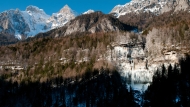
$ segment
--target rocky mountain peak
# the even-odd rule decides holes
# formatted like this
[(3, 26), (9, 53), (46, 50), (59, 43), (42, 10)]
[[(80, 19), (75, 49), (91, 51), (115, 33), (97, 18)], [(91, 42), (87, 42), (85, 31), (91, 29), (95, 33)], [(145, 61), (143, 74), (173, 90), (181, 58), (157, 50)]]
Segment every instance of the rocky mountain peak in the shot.
[(30, 13), (30, 12), (33, 13), (46, 13), (42, 10), (44, 9), (39, 9), (38, 7), (30, 5), (30, 7), (29, 5), (26, 9), (26, 11)]
[(60, 13), (73, 13), (72, 9), (66, 4), (59, 12)]
[(16, 12), (20, 12), (20, 11), (17, 7), (15, 11)]
[(67, 5), (65, 5), (59, 12), (55, 13), (53, 13), (53, 14), (48, 20), (48, 22), (52, 24), (51, 29), (53, 29), (57, 27), (61, 27), (65, 25), (66, 23), (72, 19), (73, 19), (77, 16), (76, 15), (72, 9)]

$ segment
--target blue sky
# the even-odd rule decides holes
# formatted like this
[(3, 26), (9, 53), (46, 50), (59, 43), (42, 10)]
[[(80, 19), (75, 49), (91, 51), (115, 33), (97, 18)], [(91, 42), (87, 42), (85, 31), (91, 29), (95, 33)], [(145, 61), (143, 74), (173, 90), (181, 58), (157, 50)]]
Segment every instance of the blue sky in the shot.
[(130, 1), (131, 0), (1, 0), (0, 3), (0, 12), (2, 12), (6, 10), (19, 8), (21, 10), (25, 10), (25, 8), (29, 5), (33, 5), (45, 10), (44, 11), (48, 14), (51, 15), (52, 15), (52, 13), (58, 12), (63, 6), (67, 4), (71, 8), (79, 14), (84, 12), (88, 10), (88, 9), (92, 9), (96, 11), (102, 11), (104, 13), (109, 13), (115, 5), (122, 4), (124, 4)]

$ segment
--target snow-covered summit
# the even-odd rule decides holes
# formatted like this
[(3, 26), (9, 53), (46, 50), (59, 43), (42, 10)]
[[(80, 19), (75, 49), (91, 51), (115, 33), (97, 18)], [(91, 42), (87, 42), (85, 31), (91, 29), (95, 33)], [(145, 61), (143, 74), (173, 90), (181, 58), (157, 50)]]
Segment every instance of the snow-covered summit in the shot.
[(84, 14), (88, 14), (96, 12), (95, 11), (91, 9), (89, 9), (89, 10), (83, 13)]
[(53, 15), (49, 18), (47, 22), (50, 23), (51, 23), (51, 29), (55, 29), (53, 28), (64, 26), (66, 23), (72, 19), (74, 19), (76, 17), (76, 13), (67, 5), (65, 5), (59, 12), (55, 13), (53, 13)]
[(0, 33), (7, 33), (14, 36), (19, 39), (35, 36), (37, 34), (41, 32), (45, 32), (54, 28), (63, 26), (64, 25), (69, 21), (74, 18), (75, 18), (76, 15), (72, 9), (67, 5), (64, 6), (59, 12), (55, 13), (51, 16), (47, 15), (43, 10), (35, 6), (30, 5), (23, 11), (18, 10), (20, 9), (13, 9), (0, 13)]
[(115, 16), (120, 17), (122, 15), (126, 15), (124, 14), (129, 13), (133, 12), (135, 13), (146, 12), (150, 12), (156, 14), (161, 14), (165, 12), (167, 12), (173, 9), (176, 11), (181, 10), (186, 10), (189, 6), (189, 0), (131, 0), (130, 2), (123, 5), (118, 5), (114, 7), (110, 13), (113, 14), (115, 14)]
[(39, 9), (38, 7), (34, 6), (28, 6), (25, 11), (21, 11), (23, 12), (23, 16), (27, 15), (26, 14), (30, 16), (30, 18), (34, 18), (35, 21), (39, 21), (39, 22), (43, 21), (45, 23), (48, 18), (49, 20), (50, 16), (46, 14), (43, 10), (44, 9)]
[(30, 5), (29, 7), (28, 5), (25, 11), (27, 11), (28, 13), (32, 12), (30, 13), (39, 13), (44, 14), (46, 13), (42, 10), (44, 9), (39, 9), (38, 7)]
[(50, 16), (46, 14), (43, 10), (44, 9), (39, 9), (38, 7), (34, 6), (28, 6), (25, 11), (22, 11), (22, 15), (25, 20), (25, 21), (28, 25), (30, 29), (30, 31), (29, 32), (25, 32), (25, 35), (27, 35), (27, 37), (36, 35), (37, 34), (41, 32), (45, 32), (49, 30), (50, 29), (50, 25), (47, 24), (47, 20), (51, 17)]

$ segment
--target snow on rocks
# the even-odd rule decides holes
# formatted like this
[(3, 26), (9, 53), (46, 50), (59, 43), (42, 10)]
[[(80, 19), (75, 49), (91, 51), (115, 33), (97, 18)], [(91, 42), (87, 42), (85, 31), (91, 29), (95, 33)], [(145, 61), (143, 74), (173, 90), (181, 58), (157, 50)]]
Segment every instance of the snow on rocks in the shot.
[(18, 9), (13, 10), (13, 9), (0, 13), (0, 22), (1, 20), (0, 27), (0, 32), (7, 30), (9, 34), (13, 34), (14, 36), (20, 40), (23, 37), (32, 37), (39, 33), (47, 32), (48, 31), (55, 28), (64, 26), (64, 25), (72, 19), (74, 19), (76, 15), (71, 9), (68, 5), (65, 5), (59, 12), (54, 14), (51, 16), (47, 15), (43, 10), (35, 6), (30, 5), (25, 9), (27, 10), (21, 11)]
[(176, 11), (174, 12), (181, 10), (187, 10), (189, 6), (189, 1), (185, 0), (179, 0), (175, 1), (171, 0), (156, 0), (158, 1), (154, 0), (131, 0), (131, 1), (123, 5), (118, 5), (114, 7), (110, 13), (113, 14), (118, 18), (123, 15), (125, 15), (125, 14), (134, 12), (135, 13), (148, 12), (156, 14), (156, 15), (161, 14), (165, 12), (167, 12), (173, 9)]
[(93, 10), (89, 9), (89, 10), (83, 13), (84, 14), (90, 14), (96, 12)]

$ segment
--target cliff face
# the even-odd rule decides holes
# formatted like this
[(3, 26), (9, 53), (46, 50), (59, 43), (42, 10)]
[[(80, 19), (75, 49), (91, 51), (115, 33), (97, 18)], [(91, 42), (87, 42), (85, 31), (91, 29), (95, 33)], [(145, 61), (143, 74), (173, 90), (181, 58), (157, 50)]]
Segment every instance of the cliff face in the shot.
[[(171, 64), (173, 67), (175, 64), (178, 66), (180, 62), (179, 61), (180, 59), (185, 58), (185, 54), (189, 53), (189, 47), (186, 40), (184, 40), (179, 36), (180, 35), (172, 36), (173, 33), (177, 34), (178, 31), (175, 31), (170, 28), (170, 29), (163, 28), (157, 29), (159, 28), (154, 28), (145, 36), (140, 35), (142, 34), (137, 33), (133, 33), (119, 34), (119, 36), (115, 43), (112, 44), (112, 49), (108, 48), (107, 55), (108, 53), (107, 60), (108, 60), (115, 63), (115, 64), (122, 76), (123, 76), (127, 79), (133, 83), (145, 83), (152, 82), (152, 78), (155, 72), (161, 69), (163, 65), (167, 67)], [(186, 44), (180, 43), (178, 40), (180, 39), (181, 38), (181, 42), (183, 41)]]

